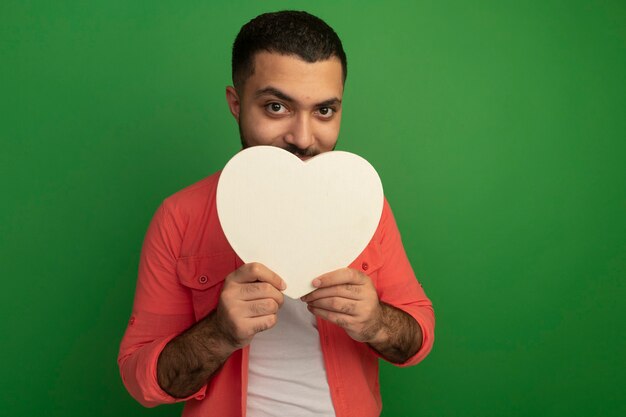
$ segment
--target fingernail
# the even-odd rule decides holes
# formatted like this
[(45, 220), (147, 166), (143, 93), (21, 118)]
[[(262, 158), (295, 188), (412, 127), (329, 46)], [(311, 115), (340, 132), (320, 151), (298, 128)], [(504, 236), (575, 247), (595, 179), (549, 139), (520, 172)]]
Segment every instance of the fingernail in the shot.
[(285, 281), (283, 280), (281, 280), (281, 289), (284, 290), (287, 288), (287, 285)]
[(318, 287), (321, 285), (321, 280), (320, 280), (316, 278), (312, 281), (312, 285), (317, 288)]

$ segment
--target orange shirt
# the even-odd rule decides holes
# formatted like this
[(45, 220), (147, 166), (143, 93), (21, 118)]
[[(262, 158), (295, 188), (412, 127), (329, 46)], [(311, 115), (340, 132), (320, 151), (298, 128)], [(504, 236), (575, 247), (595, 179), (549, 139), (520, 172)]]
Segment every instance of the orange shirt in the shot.
[[(156, 374), (157, 361), (161, 351), (169, 341), (216, 309), (225, 277), (243, 264), (228, 243), (218, 220), (215, 198), (219, 171), (165, 199), (154, 215), (144, 239), (132, 314), (120, 347), (118, 362), (123, 381), (130, 394), (144, 406), (151, 407), (159, 404), (186, 401), (183, 416), (191, 417), (210, 416), (244, 416), (246, 407), (248, 347), (235, 351), (205, 386), (189, 397), (180, 399), (171, 397), (160, 388)], [(434, 339), (434, 313), (430, 302), (415, 277), (402, 245), (400, 236), (391, 209), (385, 199), (380, 223), (370, 243), (350, 266), (367, 274), (375, 285), (380, 300), (404, 311), (414, 317), (422, 329), (423, 341), (421, 349), (400, 367), (417, 364), (430, 352)], [(382, 408), (378, 377), (378, 353), (366, 344), (354, 341), (339, 327), (327, 321), (316, 318), (332, 401), (338, 417), (359, 417), (378, 416)]]

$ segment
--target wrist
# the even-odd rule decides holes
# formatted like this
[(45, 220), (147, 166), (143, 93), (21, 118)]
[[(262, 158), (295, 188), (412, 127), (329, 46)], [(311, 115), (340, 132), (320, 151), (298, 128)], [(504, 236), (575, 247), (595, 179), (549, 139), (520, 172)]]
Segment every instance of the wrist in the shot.
[(388, 333), (381, 327), (377, 332), (367, 343), (373, 346), (376, 346), (385, 345), (388, 343), (389, 339)]
[(241, 347), (240, 343), (230, 329), (231, 328), (225, 320), (223, 315), (219, 314), (219, 309), (216, 309), (205, 318), (206, 324), (207, 322), (206, 328), (208, 331), (203, 339), (209, 342), (208, 349), (219, 352), (227, 357), (233, 352)]
[(375, 324), (372, 327), (376, 330), (372, 334), (371, 338), (367, 342), (368, 344), (373, 345), (379, 345), (386, 344), (389, 340), (389, 334), (386, 327), (384, 317), (386, 313), (385, 309), (389, 307), (384, 304), (379, 302), (378, 312)]
[[(219, 368), (234, 352), (240, 348), (233, 334), (229, 330), (228, 323), (226, 323), (220, 318), (219, 310), (215, 310), (206, 317), (205, 324), (206, 332), (200, 337), (199, 341), (203, 346), (203, 353), (210, 364), (208, 368), (212, 376)], [(216, 363), (219, 366), (215, 367)]]

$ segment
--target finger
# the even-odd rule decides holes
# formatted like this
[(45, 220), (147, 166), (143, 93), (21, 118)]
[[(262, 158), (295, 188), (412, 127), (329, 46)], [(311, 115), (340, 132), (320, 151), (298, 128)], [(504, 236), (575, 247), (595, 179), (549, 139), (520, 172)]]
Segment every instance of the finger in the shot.
[(358, 310), (358, 306), (355, 300), (348, 299), (340, 297), (330, 297), (328, 298), (324, 298), (310, 302), (309, 301), (308, 306), (325, 310), (330, 312), (334, 312), (341, 313), (347, 315), (353, 316), (357, 314)]
[(308, 303), (309, 302), (328, 297), (340, 297), (355, 300), (359, 300), (363, 298), (363, 292), (365, 289), (364, 285), (354, 284), (342, 284), (318, 289), (300, 298), (301, 300)]
[(251, 301), (246, 303), (246, 313), (247, 317), (251, 318), (256, 317), (261, 317), (269, 315), (273, 315), (277, 313), (279, 308), (279, 304), (273, 299), (269, 298), (270, 299), (266, 299)]
[(277, 315), (265, 315), (267, 316), (256, 317), (247, 319), (246, 328), (247, 326), (247, 334), (245, 334), (246, 339), (247, 338), (251, 337), (258, 333), (269, 329), (275, 326), (277, 322)]
[(324, 309), (310, 306), (308, 306), (309, 311), (315, 315), (339, 326), (345, 328), (349, 326), (351, 322), (351, 316), (333, 311), (329, 311)]
[(232, 275), (232, 280), (239, 283), (247, 283), (259, 281), (266, 282), (272, 285), (277, 289), (281, 291), (286, 288), (286, 284), (282, 278), (261, 263), (254, 262), (252, 263), (245, 264), (238, 269), (235, 274)]
[(323, 288), (343, 284), (352, 284), (359, 285), (365, 283), (365, 279), (359, 271), (348, 268), (343, 268), (322, 275), (316, 278), (312, 281), (312, 285), (316, 288)]
[(265, 282), (249, 282), (239, 284), (235, 287), (237, 291), (236, 297), (240, 300), (245, 301), (249, 301), (260, 300), (270, 298), (274, 300), (280, 307), (283, 303), (284, 299), (283, 293), (276, 289), (272, 284)]

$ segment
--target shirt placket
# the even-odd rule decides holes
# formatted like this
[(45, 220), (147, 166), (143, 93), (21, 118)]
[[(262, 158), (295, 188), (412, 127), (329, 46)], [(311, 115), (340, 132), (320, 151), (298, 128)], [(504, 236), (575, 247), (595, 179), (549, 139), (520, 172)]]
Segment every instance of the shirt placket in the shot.
[(348, 417), (348, 408), (346, 402), (342, 381), (340, 366), (338, 359), (337, 347), (331, 335), (332, 331), (330, 327), (329, 323), (317, 317), (317, 324), (320, 335), (320, 340), (329, 387), (332, 400), (335, 411), (337, 417)]

